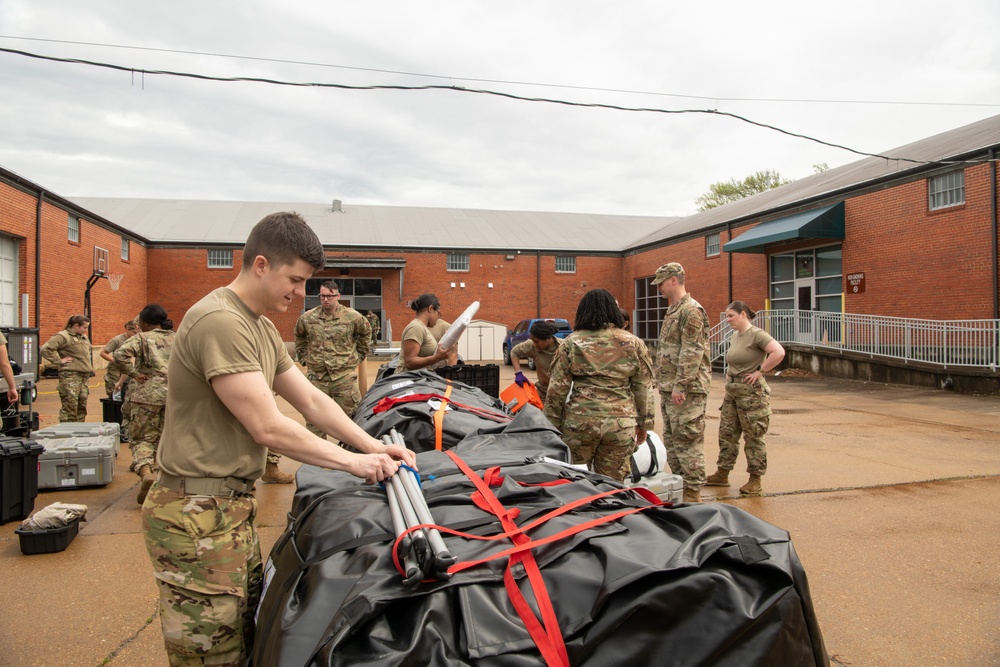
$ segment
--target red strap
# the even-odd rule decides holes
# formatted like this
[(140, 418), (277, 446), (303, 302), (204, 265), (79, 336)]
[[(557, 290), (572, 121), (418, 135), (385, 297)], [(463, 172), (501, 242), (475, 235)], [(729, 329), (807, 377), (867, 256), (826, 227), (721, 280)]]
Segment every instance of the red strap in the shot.
[[(514, 607), (547, 664), (569, 667), (568, 656), (552, 603), (539, 568), (531, 550), (535, 547), (558, 541), (605, 523), (663, 504), (653, 493), (641, 487), (614, 489), (572, 501), (519, 528), (513, 521), (520, 514), (517, 508), (506, 509), (489, 487), (501, 485), (503, 480), (499, 467), (488, 468), (482, 479), (459, 457), (451, 451), (445, 452), (477, 487), (472, 499), (480, 508), (497, 516), (503, 528), (503, 533), (487, 536), (474, 535), (445, 527), (423, 524), (409, 528), (397, 538), (392, 551), (395, 567), (405, 576), (398, 555), (400, 543), (405, 536), (416, 530), (433, 527), (446, 534), (484, 541), (511, 540), (514, 546), (477, 560), (457, 563), (449, 568), (448, 573), (459, 572), (496, 559), (509, 557), (504, 576), (505, 587)], [(560, 515), (605, 497), (633, 491), (650, 502), (649, 506), (628, 509), (592, 519), (545, 538), (533, 540), (524, 533)], [(517, 584), (511, 568), (518, 564), (523, 566), (543, 620), (538, 620)]]
[[(436, 393), (427, 393), (417, 394), (413, 393), (401, 396), (385, 397), (379, 400), (372, 410), (373, 414), (378, 414), (389, 410), (401, 404), (434, 400), (443, 400), (447, 396)], [(451, 406), (500, 423), (508, 423), (514, 418), (504, 413), (486, 408), (449, 401)]]

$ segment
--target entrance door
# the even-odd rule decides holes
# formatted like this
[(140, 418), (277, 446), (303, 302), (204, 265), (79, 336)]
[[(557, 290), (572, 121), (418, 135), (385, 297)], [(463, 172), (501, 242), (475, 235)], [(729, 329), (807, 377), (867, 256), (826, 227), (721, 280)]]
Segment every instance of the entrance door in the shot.
[(17, 299), (17, 272), (18, 242), (11, 237), (0, 235), (0, 325), (12, 327), (18, 326)]
[(797, 319), (794, 334), (796, 342), (814, 343), (813, 296), (814, 279), (808, 279), (799, 279), (795, 280)]

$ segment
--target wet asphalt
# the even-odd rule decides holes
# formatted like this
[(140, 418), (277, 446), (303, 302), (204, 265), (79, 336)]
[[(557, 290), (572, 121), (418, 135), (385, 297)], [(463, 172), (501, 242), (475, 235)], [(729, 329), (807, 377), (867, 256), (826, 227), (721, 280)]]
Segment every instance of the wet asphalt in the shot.
[[(737, 489), (747, 480), (741, 455), (729, 489), (705, 487), (704, 501), (730, 503), (788, 531), (806, 572), (831, 663), (839, 666), (960, 665), (1000, 665), (1000, 450), (1000, 397), (955, 394), (949, 391), (788, 375), (771, 379), (773, 414), (768, 442), (769, 467), (762, 497), (740, 498)], [(40, 491), (34, 509), (56, 502), (85, 503), (90, 510), (77, 538), (62, 553), (26, 556), (20, 553), (15, 520), (0, 525), (0, 666), (166, 666), (157, 612), (157, 595), (140, 530), (136, 475), (128, 471), (130, 454), (124, 446), (111, 483), (103, 487)], [(295, 485), (258, 484), (259, 530), (265, 556), (284, 528)], [(718, 449), (718, 408), (722, 401), (722, 383), (717, 375), (710, 395), (706, 435), (706, 469), (712, 473)], [(42, 379), (35, 408), (44, 427), (58, 422), (56, 380)], [(91, 380), (89, 421), (101, 421), (102, 371)], [(512, 369), (501, 365), (501, 388), (513, 381)], [(286, 458), (280, 467), (293, 473), (298, 464)], [(282, 402), (283, 412), (301, 421), (299, 415)], [(371, 378), (381, 362), (369, 361)]]

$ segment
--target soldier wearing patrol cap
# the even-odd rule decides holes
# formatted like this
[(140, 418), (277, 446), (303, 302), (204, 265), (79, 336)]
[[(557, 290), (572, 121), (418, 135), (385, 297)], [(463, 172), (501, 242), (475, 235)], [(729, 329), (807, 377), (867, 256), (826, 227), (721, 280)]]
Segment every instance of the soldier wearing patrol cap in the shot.
[(651, 283), (658, 286), (658, 291), (670, 303), (664, 319), (656, 350), (656, 377), (659, 387), (664, 428), (663, 438), (671, 471), (682, 476), (684, 481), (683, 502), (700, 502), (700, 491), (706, 480), (704, 465), (704, 436), (706, 405), (711, 382), (711, 374), (708, 339), (709, 319), (704, 308), (687, 293), (685, 285), (685, 271), (681, 264), (672, 261), (660, 267)]

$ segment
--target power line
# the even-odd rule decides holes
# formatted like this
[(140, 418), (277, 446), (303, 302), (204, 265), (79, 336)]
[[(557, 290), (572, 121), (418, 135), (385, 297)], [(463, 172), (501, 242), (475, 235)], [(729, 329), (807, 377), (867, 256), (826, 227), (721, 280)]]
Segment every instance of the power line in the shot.
[(416, 91), (427, 90), (437, 90), (493, 96), (520, 101), (553, 104), (574, 107), (645, 113), (655, 113), (675, 115), (684, 114), (702, 114), (726, 117), (789, 136), (802, 139), (862, 156), (880, 158), (888, 161), (905, 162), (920, 165), (973, 164), (990, 161), (930, 161), (866, 152), (781, 128), (736, 114), (715, 109), (690, 109), (672, 110), (649, 107), (628, 107), (614, 104), (576, 102), (551, 98), (529, 97), (498, 91), (468, 88), (460, 86), (440, 85), (407, 86), (399, 85), (356, 85), (316, 82), (296, 82), (256, 77), (225, 77), (167, 70), (150, 70), (73, 58), (60, 58), (0, 47), (1, 52), (54, 62), (84, 65), (131, 73), (180, 77), (206, 81), (264, 83), (274, 85), (294, 87), (308, 87), (363, 91), (378, 90)]
[(202, 56), (262, 62), (320, 67), (363, 72), (470, 82), (554, 88), (561, 89), (681, 98), (720, 102), (747, 102), (881, 105), (926, 106), (978, 107), (1000, 107), (1000, 103), (978, 103), (883, 100), (850, 100), (795, 98), (768, 98), (711, 96), (564, 84), (457, 76), (343, 65), (309, 61), (187, 50), (67, 40), (0, 35), (0, 39), (7, 39), (119, 49)]

